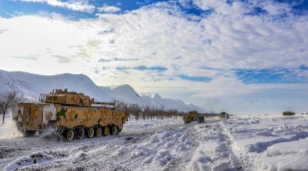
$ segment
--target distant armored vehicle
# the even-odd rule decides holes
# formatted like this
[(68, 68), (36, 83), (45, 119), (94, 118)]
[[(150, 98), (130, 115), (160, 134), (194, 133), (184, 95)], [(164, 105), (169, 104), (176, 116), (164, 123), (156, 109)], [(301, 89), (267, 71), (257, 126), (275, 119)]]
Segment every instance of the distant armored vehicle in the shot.
[(50, 128), (55, 128), (58, 135), (61, 135), (69, 141), (75, 139), (73, 138), (81, 139), (85, 137), (91, 138), (95, 136), (97, 137), (117, 134), (122, 130), (124, 123), (128, 120), (128, 116), (123, 112), (115, 109), (115, 103), (96, 102), (88, 96), (84, 95), (83, 93), (69, 92), (65, 88), (64, 91), (56, 89), (56, 91), (46, 95), (41, 95), (39, 100), (43, 102), (42, 104), (28, 103), (19, 103), (14, 106), (12, 112), (13, 118), (17, 123), (19, 129), (27, 136), (31, 136), (38, 132), (40, 132)]
[(186, 123), (184, 124), (189, 123), (193, 121), (197, 121), (199, 123), (203, 123), (204, 121), (204, 115), (200, 114), (197, 114), (199, 113), (195, 110), (191, 111), (187, 112), (189, 113), (183, 115), (183, 122)]
[(229, 119), (229, 114), (225, 112), (222, 112), (218, 115), (220, 119)]
[(183, 115), (183, 122), (186, 123), (190, 123), (192, 121), (196, 121), (197, 119), (197, 111), (193, 110), (195, 111), (189, 111), (188, 113)]

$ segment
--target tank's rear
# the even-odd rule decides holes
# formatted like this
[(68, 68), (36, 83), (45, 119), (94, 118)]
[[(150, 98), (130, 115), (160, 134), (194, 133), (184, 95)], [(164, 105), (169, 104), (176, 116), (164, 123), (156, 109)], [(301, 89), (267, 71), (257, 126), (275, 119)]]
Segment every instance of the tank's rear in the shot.
[(19, 123), (19, 129), (23, 131), (31, 130), (34, 131), (40, 131), (44, 129), (45, 128), (43, 120), (44, 107), (47, 106), (43, 104), (23, 103), (19, 103), (13, 107), (12, 115), (14, 120)]

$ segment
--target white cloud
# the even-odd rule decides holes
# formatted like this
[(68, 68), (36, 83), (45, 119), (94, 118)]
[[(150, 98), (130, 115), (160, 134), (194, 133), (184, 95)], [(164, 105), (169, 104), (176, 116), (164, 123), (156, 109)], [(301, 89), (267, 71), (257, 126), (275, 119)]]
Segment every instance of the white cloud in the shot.
[(95, 10), (95, 6), (94, 5), (90, 5), (87, 0), (72, 0), (65, 2), (60, 1), (62, 0), (22, 0), (20, 1), (27, 2), (34, 2), (45, 3), (49, 5), (58, 7), (70, 9), (70, 10), (86, 12), (91, 13)]
[[(304, 97), (298, 92), (307, 92), (307, 85), (291, 84), (266, 84), (262, 85), (246, 84), (238, 79), (233, 69), (257, 69), (279, 67), (295, 69), (303, 65), (308, 66), (308, 43), (307, 39), (308, 17), (304, 15), (294, 15), (290, 13), (284, 18), (276, 18), (271, 15), (289, 11), (285, 5), (272, 7), (270, 14), (254, 15), (244, 15), (253, 9), (253, 4), (246, 4), (242, 2), (235, 2), (231, 5), (221, 1), (200, 1), (194, 0), (194, 4), (205, 10), (210, 9), (215, 10), (212, 14), (200, 19), (191, 20), (171, 3), (159, 3), (155, 5), (148, 6), (123, 14), (97, 14), (97, 18), (72, 21), (58, 15), (22, 16), (10, 18), (0, 18), (0, 30), (7, 30), (0, 34), (0, 68), (7, 70), (21, 70), (47, 74), (68, 72), (88, 74), (98, 85), (107, 85), (128, 83), (139, 91), (178, 95), (186, 102), (193, 102), (203, 107), (215, 104), (211, 101), (219, 102), (212, 108), (218, 110), (228, 106), (229, 111), (239, 111), (241, 107), (249, 110), (247, 106), (251, 108), (255, 105), (260, 106), (262, 102), (266, 103), (265, 108), (270, 109), (270, 105), (274, 100), (269, 97), (288, 92), (276, 106), (280, 107), (288, 102), (287, 96), (293, 92), (298, 96), (290, 98), (295, 101)], [(168, 68), (166, 72), (151, 71), (127, 70), (118, 68), (132, 68), (137, 66), (144, 66), (151, 67), (160, 66)], [(186, 75), (192, 77), (208, 77), (212, 78), (211, 82), (191, 82), (180, 79), (178, 75)], [(295, 75), (307, 80), (308, 72), (301, 71), (294, 71)], [(14, 56), (23, 56), (32, 57), (38, 59), (34, 61), (24, 59), (10, 58)], [(263, 3), (262, 8), (269, 11), (273, 3)], [(302, 103), (295, 103), (290, 105), (301, 107)], [(107, 60), (104, 62), (97, 62), (102, 58)], [(258, 94), (270, 95), (262, 97)], [(114, 60), (116, 58), (125, 60)], [(304, 104), (308, 100), (303, 100)]]
[(200, 8), (204, 10), (216, 9), (220, 7), (228, 5), (228, 3), (227, 5), (224, 1), (210, 0), (193, 0), (193, 4), (194, 4)]
[(272, 1), (265, 1), (261, 3), (260, 2), (260, 7), (267, 11), (269, 14), (270, 15), (278, 15), (288, 13), (291, 11), (291, 8), (289, 4), (283, 3), (276, 3)]
[(181, 4), (180, 5), (186, 8), (189, 8), (191, 6), (190, 3), (192, 1), (188, 0), (179, 0), (177, 1)]
[(96, 9), (100, 12), (111, 13), (115, 13), (121, 11), (121, 9), (117, 7), (113, 6), (109, 6), (105, 5), (99, 8)]

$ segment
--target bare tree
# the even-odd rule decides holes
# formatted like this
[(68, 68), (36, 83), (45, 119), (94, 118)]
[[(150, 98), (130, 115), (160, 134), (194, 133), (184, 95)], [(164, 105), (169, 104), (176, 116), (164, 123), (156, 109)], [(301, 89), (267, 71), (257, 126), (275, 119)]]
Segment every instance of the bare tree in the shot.
[(130, 116), (135, 116), (135, 119), (138, 120), (141, 116), (143, 120), (147, 119), (151, 119), (151, 120), (156, 117), (158, 119), (170, 118), (174, 117), (176, 118), (181, 117), (186, 113), (184, 112), (180, 112), (175, 109), (172, 109), (166, 110), (164, 106), (156, 107), (149, 105), (142, 106), (142, 107), (137, 104), (129, 104), (122, 101), (116, 101), (118, 100), (114, 101), (116, 103), (116, 107), (115, 108), (122, 111)]
[(146, 115), (149, 119), (150, 113), (151, 108), (150, 105), (145, 105), (147, 106), (143, 106), (142, 111), (141, 109), (142, 112), (142, 116), (144, 121), (146, 119)]
[(23, 99), (23, 94), (18, 92), (19, 91), (14, 90), (13, 91), (0, 93), (0, 113), (4, 114), (3, 115), (3, 124), (4, 122), (5, 115), (7, 111), (7, 110), (13, 106), (15, 104)]
[(137, 104), (132, 104), (129, 106), (131, 114), (135, 116), (136, 120), (140, 119), (139, 118), (139, 114), (141, 113), (141, 107)]

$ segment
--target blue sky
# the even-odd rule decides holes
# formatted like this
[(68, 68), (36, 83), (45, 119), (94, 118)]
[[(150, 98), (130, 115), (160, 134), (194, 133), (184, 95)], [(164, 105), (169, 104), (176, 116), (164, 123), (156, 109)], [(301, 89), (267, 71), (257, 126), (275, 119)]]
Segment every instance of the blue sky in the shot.
[(225, 111), (238, 114), (279, 112), (283, 110), (307, 111), (308, 71), (308, 1), (304, 0), (176, 0), (169, 1), (139, 0), (107, 0), (103, 1), (87, 0), (0, 0), (0, 69), (11, 71), (22, 71), (47, 75), (66, 73), (82, 73), (88, 76), (98, 85), (106, 86), (110, 85), (129, 84), (139, 92), (157, 92), (164, 97), (179, 98), (188, 103), (193, 103), (205, 109), (216, 112)]

